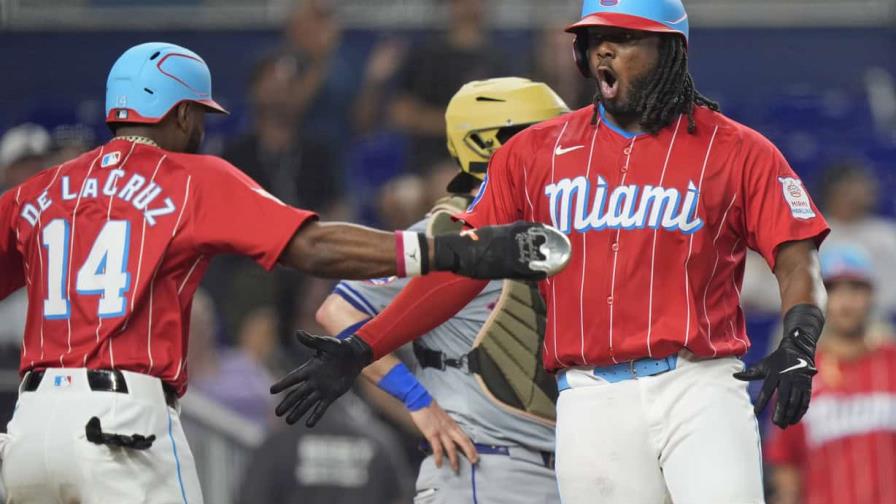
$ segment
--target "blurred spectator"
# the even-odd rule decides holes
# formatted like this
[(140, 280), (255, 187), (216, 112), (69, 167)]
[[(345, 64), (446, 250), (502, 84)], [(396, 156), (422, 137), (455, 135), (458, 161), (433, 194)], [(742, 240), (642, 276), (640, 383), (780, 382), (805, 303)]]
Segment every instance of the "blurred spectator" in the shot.
[[(51, 135), (41, 126), (31, 123), (25, 123), (8, 129), (0, 139), (0, 193), (21, 183), (42, 169), (46, 167), (52, 144)], [(27, 294), (25, 289), (21, 289), (0, 302), (0, 367), (17, 369), (27, 310)]]
[(826, 246), (822, 254), (822, 272), (828, 292), (827, 320), (816, 361), (818, 373), (813, 380), (813, 396), (808, 412), (800, 423), (786, 430), (772, 427), (771, 436), (765, 451), (768, 462), (773, 465), (774, 504), (880, 504), (896, 502), (896, 355), (896, 347), (889, 343), (875, 342), (871, 312), (879, 277), (866, 252), (858, 247)]
[(430, 41), (418, 49), (411, 51), (399, 77), (399, 91), (391, 106), (390, 115), (394, 124), (412, 138), (412, 149), (409, 170), (418, 173), (424, 173), (441, 160), (446, 158), (444, 110), (453, 94), (464, 84), (470, 81), (507, 75), (509, 71), (508, 56), (498, 49), (486, 32), (485, 0), (444, 0), (448, 3), (449, 13), (447, 32), (434, 35)]
[(533, 79), (544, 82), (557, 92), (569, 106), (573, 110), (583, 107), (592, 103), (596, 89), (593, 79), (585, 79), (570, 58), (557, 57), (572, 51), (574, 36), (565, 32), (565, 24), (551, 24), (544, 28), (538, 35), (538, 40), (534, 46), (534, 74)]
[[(294, 57), (275, 54), (260, 61), (251, 77), (249, 95), (252, 119), (252, 130), (226, 147), (221, 156), (242, 170), (275, 196), (291, 205), (316, 210), (333, 218), (340, 212), (341, 172), (332, 150), (306, 134), (308, 128), (300, 123), (300, 113), (290, 94), (292, 90), (302, 86), (301, 68)], [(260, 267), (248, 259), (228, 256), (215, 258), (203, 283), (223, 311), (228, 334), (235, 334), (239, 320), (251, 309), (260, 305), (277, 305), (280, 329), (284, 334), (292, 329), (296, 301), (304, 284), (303, 277), (290, 272), (279, 271), (273, 276), (264, 275)]]
[(402, 504), (410, 502), (413, 491), (413, 478), (407, 461), (403, 458), (395, 435), (384, 427), (354, 395), (348, 394), (331, 406), (328, 413), (313, 430), (299, 426), (283, 427), (272, 434), (254, 454), (243, 479), (239, 502), (245, 504)]
[(191, 376), (191, 389), (217, 402), (262, 428), (266, 428), (271, 424), (273, 407), (269, 390), (270, 384), (274, 381), (266, 366), (276, 345), (276, 320), (273, 310), (266, 308), (254, 310), (244, 320), (239, 334), (237, 347), (220, 350), (216, 343), (216, 329), (214, 304), (208, 295), (200, 289), (194, 299), (191, 316), (188, 368)]
[(311, 138), (331, 151), (331, 157), (338, 158), (350, 139), (352, 128), (352, 108), (360, 83), (357, 69), (352, 65), (351, 53), (342, 47), (342, 30), (330, 0), (299, 0), (290, 15), (284, 30), (284, 49), (294, 60), (297, 67), (297, 79), (287, 90), (287, 96), (295, 108), (307, 137)]
[(6, 131), (0, 139), (0, 191), (16, 186), (45, 167), (46, 157), (52, 146), (52, 140), (49, 132), (41, 126), (31, 123), (24, 123)]
[(308, 136), (304, 130), (300, 129), (299, 112), (296, 105), (290, 101), (290, 90), (299, 86), (302, 79), (301, 70), (294, 58), (280, 55), (266, 58), (259, 62), (251, 76), (249, 94), (253, 127), (249, 132), (225, 148), (222, 156), (247, 174), (269, 191), (287, 204), (322, 211), (336, 202), (340, 195), (339, 166), (333, 162), (330, 150)]
[(385, 38), (374, 47), (368, 57), (360, 90), (356, 99), (353, 115), (355, 132), (360, 135), (376, 134), (380, 130), (387, 126), (384, 115), (386, 98), (389, 92), (388, 87), (403, 63), (407, 49), (406, 43), (396, 38)]
[(863, 165), (852, 162), (836, 164), (827, 168), (823, 175), (820, 194), (822, 210), (830, 225), (831, 231), (822, 248), (831, 247), (841, 244), (861, 244), (868, 252), (874, 269), (878, 288), (876, 292), (876, 316), (883, 318), (896, 316), (896, 266), (893, 261), (896, 256), (896, 222), (873, 213), (878, 203), (878, 182), (870, 171)]

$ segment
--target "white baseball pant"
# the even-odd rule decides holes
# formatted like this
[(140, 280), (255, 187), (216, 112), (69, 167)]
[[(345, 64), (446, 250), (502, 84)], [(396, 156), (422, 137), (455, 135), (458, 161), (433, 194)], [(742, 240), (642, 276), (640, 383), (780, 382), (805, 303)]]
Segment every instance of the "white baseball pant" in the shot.
[(676, 504), (764, 504), (759, 431), (745, 383), (733, 379), (732, 374), (743, 369), (743, 363), (735, 358), (696, 360), (690, 352), (682, 351), (675, 369), (661, 374), (611, 383), (595, 376), (592, 369), (571, 369), (565, 372), (570, 388), (561, 392), (558, 401), (557, 446), (557, 477), (563, 504), (656, 504), (672, 502)]
[[(20, 392), (14, 415), (0, 444), (0, 471), (7, 493), (7, 504), (35, 503), (96, 504), (105, 503), (202, 504), (202, 496), (193, 457), (182, 429), (177, 410), (166, 404), (160, 379), (123, 370), (129, 393), (91, 391), (85, 369), (47, 369), (36, 392)], [(157, 438), (148, 450), (139, 450), (95, 444), (87, 441), (85, 427), (89, 418), (99, 417), (104, 433), (153, 435)]]

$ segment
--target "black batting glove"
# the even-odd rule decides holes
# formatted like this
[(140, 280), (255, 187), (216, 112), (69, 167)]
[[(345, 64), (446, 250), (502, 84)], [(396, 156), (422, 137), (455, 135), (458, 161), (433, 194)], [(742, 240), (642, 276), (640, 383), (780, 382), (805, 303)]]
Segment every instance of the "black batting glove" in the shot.
[(433, 269), (441, 271), (450, 271), (465, 276), (481, 279), (498, 279), (541, 280), (562, 270), (571, 256), (571, 246), (567, 237), (555, 228), (538, 223), (519, 221), (512, 224), (485, 227), (456, 234), (434, 236), (434, 254)]
[(817, 372), (815, 365), (815, 348), (824, 323), (823, 314), (817, 306), (807, 304), (794, 306), (785, 316), (784, 323), (785, 331), (783, 339), (776, 350), (753, 366), (734, 374), (735, 378), (744, 381), (765, 379), (755, 405), (754, 410), (757, 415), (761, 413), (776, 390), (779, 395), (772, 419), (773, 423), (782, 428), (796, 424), (808, 410), (812, 389), (812, 378)]
[(317, 352), (313, 357), (272, 386), (270, 390), (272, 394), (278, 394), (288, 389), (292, 389), (278, 405), (275, 412), (278, 417), (285, 417), (286, 422), (291, 425), (297, 422), (310, 411), (305, 426), (312, 427), (321, 419), (328, 408), (333, 402), (350, 389), (355, 379), (367, 365), (372, 362), (372, 351), (365, 342), (355, 335), (343, 340), (325, 336), (316, 336), (300, 330), (296, 335), (299, 342)]

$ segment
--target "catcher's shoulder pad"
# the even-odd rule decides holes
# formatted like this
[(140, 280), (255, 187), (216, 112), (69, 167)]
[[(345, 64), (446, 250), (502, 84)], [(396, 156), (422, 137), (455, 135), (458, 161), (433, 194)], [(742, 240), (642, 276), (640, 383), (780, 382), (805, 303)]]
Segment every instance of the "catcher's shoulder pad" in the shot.
[(501, 406), (515, 413), (546, 423), (553, 423), (556, 417), (555, 406), (558, 393), (555, 379), (545, 371), (542, 362), (542, 350), (545, 328), (546, 308), (543, 300), (534, 284), (518, 281), (504, 281), (502, 292), (490, 318), (485, 323), (474, 343), (474, 349), (469, 355), (471, 371), (477, 374), (481, 385), (488, 396)]

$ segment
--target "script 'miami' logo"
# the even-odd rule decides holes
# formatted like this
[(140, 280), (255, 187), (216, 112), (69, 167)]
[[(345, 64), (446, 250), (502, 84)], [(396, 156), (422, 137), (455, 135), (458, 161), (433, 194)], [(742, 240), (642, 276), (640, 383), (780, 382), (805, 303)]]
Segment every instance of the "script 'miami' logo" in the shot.
[(686, 190), (647, 185), (643, 186), (634, 184), (611, 187), (603, 177), (597, 176), (596, 184), (582, 176), (560, 180), (545, 187), (545, 194), (548, 198), (553, 226), (568, 234), (573, 230), (580, 232), (614, 229), (628, 230), (649, 228), (691, 234), (701, 229), (705, 223), (697, 214), (700, 193), (693, 182), (689, 182)]

